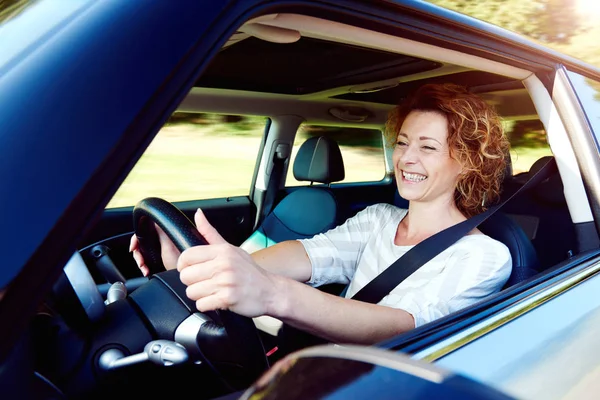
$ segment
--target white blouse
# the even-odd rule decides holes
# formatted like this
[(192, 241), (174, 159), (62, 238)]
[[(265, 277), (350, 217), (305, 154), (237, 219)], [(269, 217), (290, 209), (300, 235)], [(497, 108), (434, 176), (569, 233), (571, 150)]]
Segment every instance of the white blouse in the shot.
[[(501, 289), (509, 278), (512, 267), (510, 252), (504, 244), (485, 235), (466, 235), (414, 272), (377, 304), (405, 310), (414, 317), (415, 326), (419, 326), (467, 306)], [(349, 298), (414, 246), (396, 246), (394, 242), (397, 227), (408, 211), (388, 204), (377, 204), (366, 208), (339, 226), (309, 239), (300, 239), (312, 263), (312, 277), (307, 283), (314, 286), (332, 283), (350, 284), (344, 297)]]

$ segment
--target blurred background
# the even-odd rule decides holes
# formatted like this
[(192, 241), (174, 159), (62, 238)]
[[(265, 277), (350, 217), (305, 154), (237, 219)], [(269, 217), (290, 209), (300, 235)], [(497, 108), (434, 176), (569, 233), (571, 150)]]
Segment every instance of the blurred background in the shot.
[(600, 68), (600, 0), (429, 0), (434, 4), (456, 11), (505, 28), (522, 35), (538, 43), (596, 66)]

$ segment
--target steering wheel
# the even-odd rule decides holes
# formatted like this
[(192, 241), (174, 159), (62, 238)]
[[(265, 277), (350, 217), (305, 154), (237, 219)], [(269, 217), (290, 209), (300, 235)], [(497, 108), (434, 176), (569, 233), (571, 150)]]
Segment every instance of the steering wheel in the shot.
[[(249, 373), (245, 384), (251, 383), (269, 367), (262, 342), (252, 319), (226, 310), (219, 310), (202, 314), (197, 311), (194, 302), (187, 298), (185, 291), (186, 287), (179, 279), (179, 272), (175, 270), (165, 271), (161, 261), (160, 246), (154, 224), (155, 223), (163, 230), (179, 250), (183, 251), (192, 246), (207, 245), (206, 241), (183, 212), (170, 203), (160, 198), (150, 197), (142, 200), (135, 206), (133, 211), (134, 229), (140, 244), (140, 250), (151, 272), (150, 281), (145, 286), (152, 286), (152, 281), (158, 281), (169, 289), (188, 310), (190, 314), (195, 314), (205, 321), (201, 326), (196, 338), (196, 342), (204, 342), (206, 350), (202, 352), (206, 362), (211, 363), (210, 353), (215, 353), (214, 346), (226, 347), (231, 354), (228, 354), (230, 364), (235, 363)], [(228, 373), (227, 369), (217, 367), (218, 363), (212, 363), (213, 369), (222, 376)], [(141, 287), (130, 295), (133, 296), (140, 291), (142, 297), (145, 290)]]

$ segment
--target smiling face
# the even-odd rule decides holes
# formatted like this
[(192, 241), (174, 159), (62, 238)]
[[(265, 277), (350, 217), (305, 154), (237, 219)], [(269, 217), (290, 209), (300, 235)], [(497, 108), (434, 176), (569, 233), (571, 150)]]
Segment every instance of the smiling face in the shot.
[(445, 116), (440, 113), (429, 111), (411, 111), (404, 121), (397, 137), (397, 141), (393, 155), (393, 160), (399, 194), (405, 199), (414, 202), (454, 205), (454, 193), (457, 181), (461, 170), (461, 166), (458, 161), (450, 157), (448, 141), (448, 122)]

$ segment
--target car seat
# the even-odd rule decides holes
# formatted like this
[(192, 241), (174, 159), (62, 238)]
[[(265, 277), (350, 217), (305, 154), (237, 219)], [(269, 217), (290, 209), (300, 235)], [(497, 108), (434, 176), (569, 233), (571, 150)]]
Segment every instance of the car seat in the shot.
[[(507, 288), (528, 278), (535, 275), (539, 272), (539, 262), (537, 254), (531, 241), (517, 222), (505, 214), (504, 207), (479, 225), (478, 229), (483, 233), (505, 244), (508, 248), (510, 252), (512, 260), (512, 268), (511, 275), (503, 288)], [(396, 189), (393, 204), (401, 208), (408, 208), (408, 201), (402, 198)], [(507, 167), (507, 171), (510, 171), (510, 167)], [(517, 200), (515, 198), (511, 203)]]
[[(557, 171), (547, 179), (523, 193), (516, 199), (507, 205), (505, 212), (522, 226), (537, 252), (540, 262), (540, 269), (543, 270), (564, 260), (578, 251), (576, 239), (577, 235), (564, 196), (564, 189), (560, 175)], [(504, 195), (508, 196), (515, 191), (554, 156), (544, 156), (537, 160), (531, 167), (529, 172), (520, 174), (513, 178)]]
[(337, 142), (324, 136), (309, 138), (300, 147), (293, 166), (293, 174), (297, 181), (309, 181), (311, 186), (296, 188), (279, 202), (247, 240), (242, 243), (240, 247), (251, 253), (260, 249), (265, 248), (282, 241), (311, 237), (316, 234), (324, 232), (336, 226), (337, 222), (338, 207), (334, 196), (328, 186), (313, 186), (314, 182), (326, 184), (343, 180), (345, 176), (345, 171), (342, 156)]

